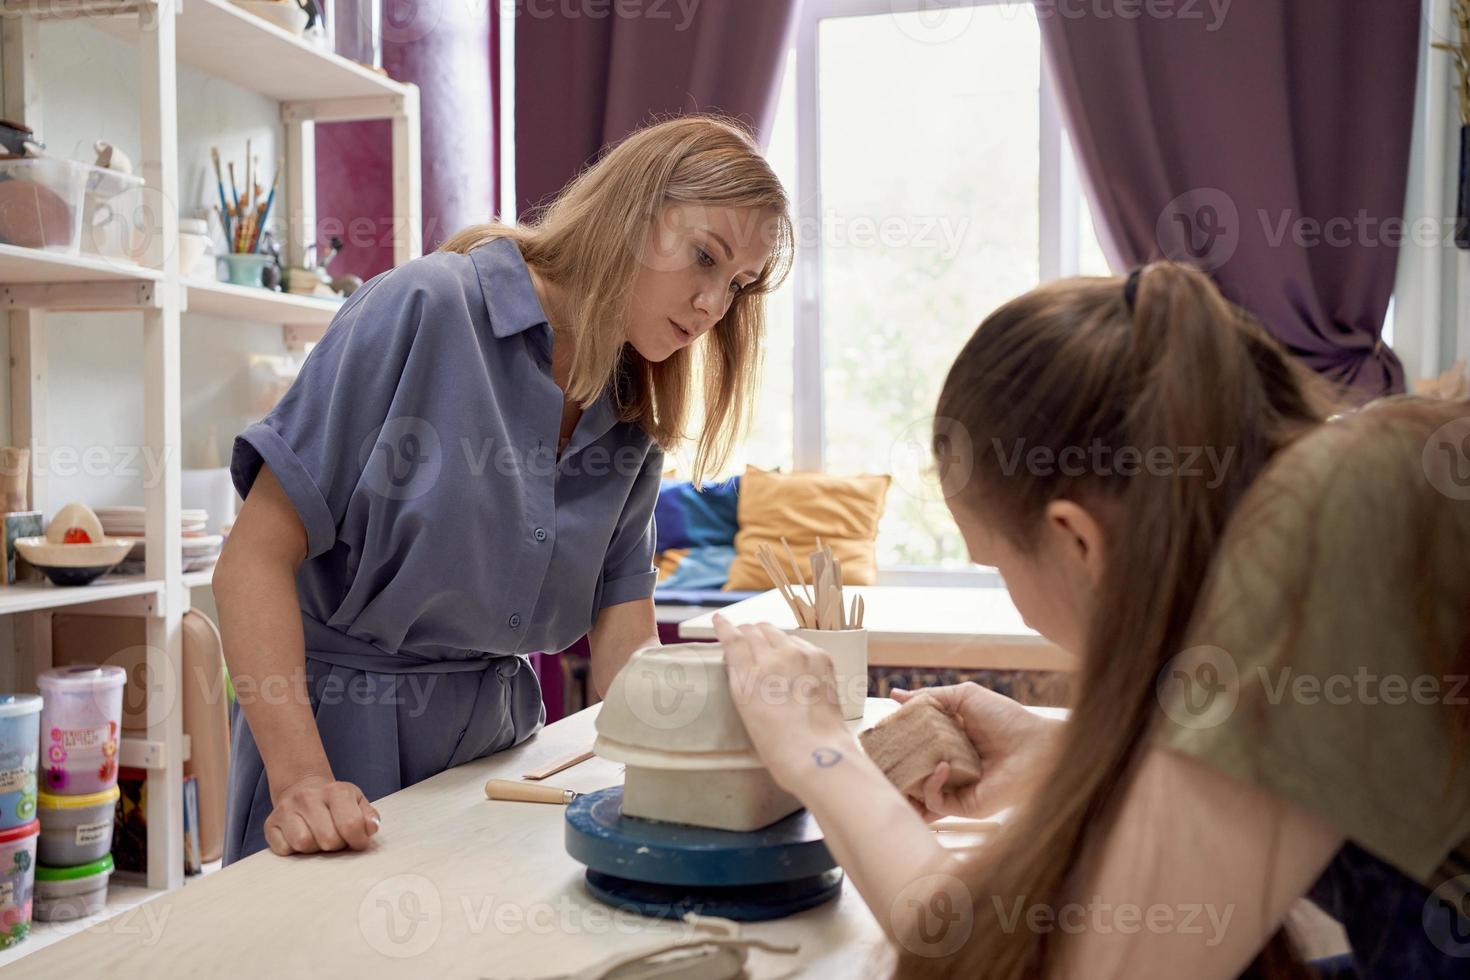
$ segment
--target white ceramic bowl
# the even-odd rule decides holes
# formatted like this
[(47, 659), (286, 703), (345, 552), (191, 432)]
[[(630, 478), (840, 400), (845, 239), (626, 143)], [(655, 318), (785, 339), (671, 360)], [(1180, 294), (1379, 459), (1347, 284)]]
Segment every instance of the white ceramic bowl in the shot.
[(17, 538), (15, 544), (19, 555), (46, 575), (57, 586), (81, 586), (87, 584), (116, 567), (128, 554), (134, 543), (132, 539), (120, 538), (108, 538), (89, 544), (52, 544), (43, 536)]
[(304, 31), (309, 19), (308, 14), (293, 0), (234, 0), (235, 5), (293, 35), (300, 36)]
[(34, 565), (67, 568), (78, 568), (118, 564), (128, 553), (135, 543), (130, 538), (105, 538), (101, 541), (88, 544), (52, 544), (43, 537), (24, 537), (16, 539), (15, 544), (21, 555)]
[(722, 647), (711, 642), (648, 647), (634, 652), (610, 686), (596, 722), (598, 738), (593, 751), (615, 761), (658, 768), (759, 768), (752, 743), (737, 713), (727, 678)]

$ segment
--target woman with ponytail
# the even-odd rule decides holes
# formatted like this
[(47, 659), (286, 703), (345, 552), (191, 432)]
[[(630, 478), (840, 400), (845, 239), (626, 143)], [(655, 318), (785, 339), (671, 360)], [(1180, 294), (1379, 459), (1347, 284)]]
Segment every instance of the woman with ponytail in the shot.
[[(898, 949), (896, 977), (1469, 976), (1470, 780), (1466, 774), (1470, 657), (1470, 480), (1453, 467), (1470, 433), (1470, 406), (1397, 397), (1335, 419), (1329, 394), (1199, 271), (1159, 262), (1122, 279), (1075, 279), (1043, 286), (1003, 306), (983, 323), (952, 365), (937, 406), (933, 445), (948, 505), (975, 562), (998, 567), (1026, 623), (1082, 661), (1068, 720), (1049, 720), (973, 683), (931, 690), (977, 745), (984, 777), (960, 793), (944, 792), (944, 763), (925, 782), (925, 803), (914, 808), (889, 785), (842, 724), (833, 699), (769, 696), (832, 673), (826, 654), (769, 626), (717, 625), (736, 690), (761, 694), (736, 701), (765, 763), (816, 815), (830, 847)], [(1296, 901), (1309, 895), (1344, 922), (1353, 954), (1308, 967), (1284, 926)], [(1008, 809), (1002, 829), (974, 851), (945, 850), (923, 822), (943, 816), (987, 817)]]

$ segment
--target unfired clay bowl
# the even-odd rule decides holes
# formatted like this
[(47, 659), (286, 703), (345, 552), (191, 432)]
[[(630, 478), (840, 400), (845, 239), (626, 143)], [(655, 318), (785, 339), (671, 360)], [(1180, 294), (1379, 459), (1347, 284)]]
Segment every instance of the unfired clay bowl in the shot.
[(635, 652), (610, 686), (596, 722), (597, 737), (593, 749), (598, 755), (626, 765), (622, 811), (625, 816), (742, 832), (762, 828), (798, 810), (802, 803), (777, 785), (754, 752), (751, 741), (737, 714), (725, 670), (723, 651), (719, 644), (685, 644), (646, 648)]
[[(740, 758), (754, 759), (752, 743), (737, 713), (727, 679), (722, 646), (711, 643), (693, 643), (650, 647), (634, 652), (610, 686), (595, 724), (599, 737), (593, 751), (619, 761), (653, 765), (664, 755), (721, 754), (731, 763)], [(682, 765), (672, 758), (666, 768), (705, 768), (701, 765)]]

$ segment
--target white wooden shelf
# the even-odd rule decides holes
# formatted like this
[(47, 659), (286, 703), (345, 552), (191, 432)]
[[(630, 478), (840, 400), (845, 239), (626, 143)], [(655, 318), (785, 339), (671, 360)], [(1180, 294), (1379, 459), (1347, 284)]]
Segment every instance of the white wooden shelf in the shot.
[(48, 582), (26, 582), (0, 586), (0, 616), (43, 610), (85, 605), (98, 602), (143, 596), (159, 597), (162, 592), (162, 582), (138, 576), (116, 576), (106, 575), (86, 586), (56, 586)]
[(161, 280), (161, 274), (157, 270), (87, 255), (69, 255), (57, 252), (0, 244), (0, 284), (31, 284), (100, 282), (109, 283), (151, 282)]
[[(409, 87), (373, 70), (316, 47), (225, 0), (183, 0), (176, 22), (177, 61), (279, 101), (352, 99), (405, 95)], [(131, 40), (139, 33), (138, 0), (5, 0), (6, 9), (46, 19), (82, 18), (110, 34)]]
[(187, 291), (187, 312), (280, 324), (323, 326), (328, 325), (342, 305), (340, 300), (295, 295), (258, 288), (196, 279), (184, 280)]
[[(140, 173), (150, 188), (180, 202), (177, 66), (187, 66), (280, 103), (281, 198), (276, 202), (288, 264), (301, 265), (316, 234), (315, 127), (318, 122), (378, 119), (391, 123), (394, 265), (401, 265), (423, 253), (419, 89), (320, 49), (223, 0), (0, 0), (0, 48), (4, 54), (0, 116), (43, 132), (40, 67), (45, 53), (39, 21), (82, 20), (135, 46), (139, 62)], [(143, 444), (162, 453), (174, 478), (180, 465), (177, 454), (165, 451), (182, 443), (181, 315), (188, 312), (281, 325), (286, 343), (298, 346), (321, 334), (340, 308), (340, 301), (275, 293), (91, 257), (67, 255), (0, 245), (0, 313), (7, 314), (10, 339), (10, 439), (13, 445), (49, 445), (47, 318), (53, 312), (135, 310), (143, 319)], [(210, 586), (213, 570), (183, 573), (173, 559), (154, 578), (109, 575), (86, 587), (64, 588), (36, 582), (0, 588), (0, 617), (16, 615), (16, 677), (30, 677), (51, 665), (51, 610), (136, 615), (145, 620), (148, 665), (163, 682), (162, 697), (178, 698), (182, 659), (181, 617), (189, 603), (172, 601), (183, 590)], [(124, 751), (150, 765), (151, 779), (167, 789), (147, 798), (149, 857), (145, 898), (182, 885), (182, 760), (188, 751), (178, 712), (171, 712), (141, 739), (127, 741)], [(148, 548), (174, 550), (182, 502), (177, 478), (145, 484), (143, 502), (153, 520)], [(33, 508), (49, 513), (55, 506), (44, 472), (32, 470), (29, 489)], [(33, 939), (0, 956), (0, 965), (41, 945)], [(176, 250), (174, 228), (162, 228), (161, 245)]]
[(209, 568), (197, 571), (183, 573), (182, 580), (186, 588), (192, 588), (208, 587), (212, 585), (212, 578), (214, 571), (214, 566)]

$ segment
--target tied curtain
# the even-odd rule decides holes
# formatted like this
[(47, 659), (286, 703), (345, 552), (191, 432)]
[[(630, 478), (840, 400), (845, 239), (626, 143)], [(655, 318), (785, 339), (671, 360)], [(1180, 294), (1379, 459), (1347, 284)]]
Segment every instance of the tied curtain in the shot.
[(1403, 366), (1380, 337), (1394, 282), (1406, 187), (1420, 31), (1418, 0), (1298, 0), (1197, 6), (1198, 16), (1186, 17), (1187, 5), (1136, 4), (1126, 18), (1117, 10), (1038, 0), (1037, 12), (1049, 61), (1109, 260), (1119, 270), (1159, 257), (1193, 262), (1211, 272), (1227, 297), (1255, 314), (1286, 348), (1357, 401), (1404, 390)]

